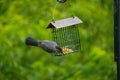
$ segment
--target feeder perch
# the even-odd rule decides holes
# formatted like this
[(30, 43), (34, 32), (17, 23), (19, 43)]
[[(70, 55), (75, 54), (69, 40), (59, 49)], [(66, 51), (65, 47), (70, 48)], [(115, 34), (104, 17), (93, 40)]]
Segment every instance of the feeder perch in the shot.
[[(66, 48), (72, 50), (72, 52), (77, 52), (81, 50), (80, 37), (79, 33), (78, 24), (82, 23), (82, 22), (78, 17), (74, 16), (75, 17), (72, 17), (64, 19), (51, 22), (48, 26), (47, 29), (51, 29), (52, 37), (55, 42), (57, 42), (58, 45), (62, 48)], [(60, 53), (59, 55), (61, 55)]]

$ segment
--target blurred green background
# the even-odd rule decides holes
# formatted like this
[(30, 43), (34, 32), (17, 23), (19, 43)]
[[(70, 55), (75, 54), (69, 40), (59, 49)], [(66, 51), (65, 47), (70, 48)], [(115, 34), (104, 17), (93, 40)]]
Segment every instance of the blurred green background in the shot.
[[(113, 0), (67, 0), (67, 2), (63, 4), (59, 4), (55, 10), (54, 7), (57, 1), (55, 0), (0, 0), (0, 80), (116, 80), (116, 64), (114, 61), (114, 45), (113, 40), (114, 42), (113, 29), (114, 21), (113, 4)], [(25, 45), (25, 39), (29, 36), (30, 36), (37, 39), (42, 40), (46, 39), (51, 40), (51, 37), (50, 30), (45, 29), (51, 21), (53, 11), (56, 20), (62, 19), (66, 18), (71, 17), (72, 14), (79, 17), (83, 22), (83, 23), (79, 25), (79, 29), (80, 33), (82, 52), (75, 53), (65, 56), (59, 57), (61, 56), (54, 56), (47, 53), (41, 49), (36, 47), (29, 47)]]

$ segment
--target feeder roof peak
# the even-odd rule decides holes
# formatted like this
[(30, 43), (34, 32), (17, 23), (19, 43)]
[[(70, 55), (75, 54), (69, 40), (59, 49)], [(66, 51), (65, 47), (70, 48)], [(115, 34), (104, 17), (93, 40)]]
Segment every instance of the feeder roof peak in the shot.
[(50, 23), (47, 28), (60, 28), (74, 25), (82, 23), (82, 22), (78, 17), (74, 16), (75, 17), (72, 17), (60, 20), (55, 21)]

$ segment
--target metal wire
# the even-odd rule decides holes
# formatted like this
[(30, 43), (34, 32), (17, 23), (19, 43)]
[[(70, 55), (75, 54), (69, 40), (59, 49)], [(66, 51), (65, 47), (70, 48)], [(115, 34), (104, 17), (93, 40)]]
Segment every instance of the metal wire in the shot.
[(75, 52), (82, 50), (81, 49), (80, 37), (78, 25), (72, 25), (74, 26), (70, 26), (62, 28), (57, 29), (55, 28), (52, 29), (53, 40), (58, 43), (59, 46), (63, 48), (67, 48), (71, 49)]
[[(53, 9), (52, 14), (52, 21), (55, 22), (55, 17), (54, 13), (56, 9), (57, 9), (59, 4), (63, 4), (64, 3), (59, 3), (61, 2), (57, 1)], [(69, 1), (66, 5), (65, 3), (63, 8), (65, 9), (69, 7), (67, 6), (70, 6), (70, 2)], [(71, 13), (71, 16), (74, 17), (74, 13), (72, 12), (68, 12)], [(62, 6), (64, 5), (60, 5)], [(64, 1), (65, 0), (63, 0), (63, 1)]]
[(59, 2), (57, 2), (54, 7), (52, 14), (52, 21), (55, 21), (54, 12), (57, 7), (57, 6)]

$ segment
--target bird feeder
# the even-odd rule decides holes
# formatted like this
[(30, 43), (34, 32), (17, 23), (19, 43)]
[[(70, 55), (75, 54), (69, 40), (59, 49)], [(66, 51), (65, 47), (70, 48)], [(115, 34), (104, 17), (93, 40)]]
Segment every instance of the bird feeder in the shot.
[[(82, 24), (82, 22), (78, 17), (74, 16), (75, 17), (72, 17), (60, 20), (53, 21), (48, 25), (47, 29), (51, 29), (51, 30), (53, 41), (57, 42), (58, 45), (62, 48), (70, 49), (73, 50), (69, 53), (76, 52), (77, 52), (81, 50), (80, 36), (78, 27), (81, 22)], [(57, 55), (62, 55), (60, 54), (59, 54)]]

